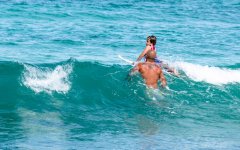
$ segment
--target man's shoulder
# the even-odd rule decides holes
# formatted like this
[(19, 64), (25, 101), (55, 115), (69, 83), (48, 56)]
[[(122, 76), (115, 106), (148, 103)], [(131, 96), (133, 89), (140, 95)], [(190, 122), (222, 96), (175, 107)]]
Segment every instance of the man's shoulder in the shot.
[(159, 66), (160, 65), (154, 62), (144, 62), (140, 65), (143, 66), (148, 66), (152, 68), (160, 69), (161, 71), (161, 67)]

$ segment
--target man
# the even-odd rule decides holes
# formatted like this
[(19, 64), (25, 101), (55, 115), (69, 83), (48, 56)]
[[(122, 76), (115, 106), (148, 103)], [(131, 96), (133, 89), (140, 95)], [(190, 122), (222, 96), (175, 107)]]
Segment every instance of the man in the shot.
[(149, 87), (156, 89), (158, 88), (158, 80), (160, 80), (162, 84), (163, 87), (165, 87), (167, 83), (162, 70), (159, 65), (157, 65), (155, 61), (156, 55), (156, 51), (148, 51), (146, 55), (146, 62), (140, 63), (137, 64), (131, 71), (130, 75), (132, 75), (136, 72), (139, 72), (142, 76), (145, 81), (146, 85)]

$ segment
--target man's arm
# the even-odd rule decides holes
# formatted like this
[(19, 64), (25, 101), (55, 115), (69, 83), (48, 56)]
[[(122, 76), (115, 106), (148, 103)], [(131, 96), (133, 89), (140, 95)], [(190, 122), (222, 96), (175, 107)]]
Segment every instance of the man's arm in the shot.
[(140, 64), (136, 64), (138, 65), (134, 66), (134, 68), (132, 68), (129, 74), (131, 76), (135, 74), (137, 72), (139, 72), (140, 66)]
[(132, 80), (132, 76), (136, 74), (138, 71), (139, 73), (139, 64), (135, 65), (137, 66), (133, 66), (135, 67), (131, 69), (126, 78), (126, 80), (131, 81)]
[(175, 68), (171, 67), (166, 63), (162, 62), (162, 64), (163, 68), (167, 70), (169, 72), (176, 76), (179, 76), (179, 74), (177, 70)]
[(162, 70), (160, 69), (159, 79), (160, 79), (162, 86), (162, 87), (166, 87), (167, 83)]

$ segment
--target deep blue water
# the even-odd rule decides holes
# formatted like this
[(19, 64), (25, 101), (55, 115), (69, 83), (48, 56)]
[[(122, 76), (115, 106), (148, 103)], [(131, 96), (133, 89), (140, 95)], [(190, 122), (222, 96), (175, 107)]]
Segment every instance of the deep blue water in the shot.
[[(102, 1), (55, 0), (50, 1), (16, 0), (5, 1), (0, 0), (0, 149), (123, 149), (240, 149), (240, 125), (240, 7), (240, 0), (216, 0), (196, 1), (185, 0), (153, 1), (142, 0)], [(119, 59), (118, 54), (131, 60), (135, 60), (144, 48), (147, 35), (153, 35), (157, 37), (157, 46), (158, 57), (178, 69), (181, 75), (179, 78), (165, 73), (170, 90), (160, 88), (161, 94), (152, 94), (145, 86), (140, 76), (135, 76), (130, 80), (126, 78), (131, 66)]]

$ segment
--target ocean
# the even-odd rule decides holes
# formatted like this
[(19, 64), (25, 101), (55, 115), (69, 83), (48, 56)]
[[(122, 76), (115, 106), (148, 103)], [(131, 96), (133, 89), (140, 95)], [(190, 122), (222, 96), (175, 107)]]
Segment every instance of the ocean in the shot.
[[(109, 0), (37, 0), (0, 0), (0, 149), (13, 149), (28, 150), (51, 149), (55, 150), (66, 149), (134, 149), (155, 150), (159, 149), (200, 150), (240, 150), (240, 25), (240, 0), (201, 0), (197, 1), (185, 0), (123, 0), (119, 1)], [(180, 71), (180, 77), (176, 77), (164, 71), (169, 89), (164, 89), (159, 85), (159, 90), (153, 94), (146, 88), (140, 74), (129, 78), (128, 74), (132, 66), (121, 60), (118, 55), (131, 60), (136, 60), (138, 56), (145, 47), (146, 37), (153, 34), (158, 38), (156, 46), (159, 58)]]

